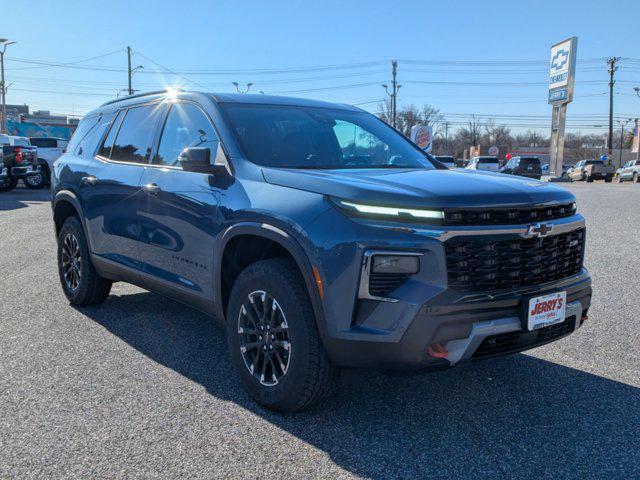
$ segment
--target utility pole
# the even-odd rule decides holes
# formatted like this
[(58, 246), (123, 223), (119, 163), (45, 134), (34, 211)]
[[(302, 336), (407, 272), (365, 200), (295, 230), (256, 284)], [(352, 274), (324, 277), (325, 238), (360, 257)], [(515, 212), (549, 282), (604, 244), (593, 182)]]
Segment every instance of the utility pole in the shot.
[(446, 154), (449, 154), (448, 134), (449, 124), (448, 122), (447, 122), (445, 122), (445, 148)]
[(128, 71), (128, 93), (129, 95), (133, 95), (132, 82), (132, 78), (131, 57), (131, 47), (127, 46)]
[(0, 38), (0, 45), (2, 48), (0, 51), (0, 79), (1, 109), (1, 113), (2, 117), (0, 125), (0, 132), (7, 133), (6, 120), (6, 92), (7, 88), (5, 83), (4, 66), (4, 55), (6, 51), (7, 46), (17, 42), (10, 42), (4, 38)]
[(400, 90), (401, 85), (397, 83), (397, 67), (398, 63), (396, 59), (391, 61), (392, 68), (392, 72), (391, 93), (389, 93), (388, 86), (387, 84), (382, 84), (387, 94), (390, 98), (391, 106), (390, 104), (391, 126), (396, 129), (397, 110), (397, 95), (399, 88)]
[(608, 144), (608, 152), (609, 158), (612, 154), (613, 142), (613, 88), (615, 83), (614, 78), (614, 74), (618, 68), (617, 63), (620, 59), (620, 57), (611, 57), (607, 59), (607, 63), (609, 66), (609, 73), (610, 77), (609, 84), (610, 95), (609, 102), (609, 121)]

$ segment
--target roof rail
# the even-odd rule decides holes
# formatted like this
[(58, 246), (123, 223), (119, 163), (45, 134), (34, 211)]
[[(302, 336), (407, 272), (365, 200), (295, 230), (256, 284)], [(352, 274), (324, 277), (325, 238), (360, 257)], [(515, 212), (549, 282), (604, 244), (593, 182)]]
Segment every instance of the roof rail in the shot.
[[(160, 90), (139, 93), (122, 97), (107, 101), (99, 106), (101, 107), (123, 101), (131, 99), (136, 98), (147, 96), (162, 94), (166, 94), (170, 89), (164, 89)], [(180, 88), (176, 88), (172, 90), (179, 91), (184, 91)]]

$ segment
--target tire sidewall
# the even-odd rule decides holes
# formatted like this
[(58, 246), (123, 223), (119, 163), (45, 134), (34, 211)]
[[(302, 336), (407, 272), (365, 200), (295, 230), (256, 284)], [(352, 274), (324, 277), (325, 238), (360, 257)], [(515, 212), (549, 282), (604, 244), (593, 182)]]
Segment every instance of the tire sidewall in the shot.
[[(301, 284), (292, 284), (290, 277), (275, 269), (270, 268), (264, 261), (247, 268), (238, 278), (230, 296), (227, 320), (227, 338), (231, 360), (241, 380), (242, 384), (249, 394), (259, 402), (268, 406), (282, 406), (293, 402), (302, 395), (305, 382), (304, 380), (309, 368), (309, 336), (318, 332), (309, 332), (308, 323), (304, 320), (305, 316), (313, 315), (313, 311), (304, 291), (301, 291)], [(240, 308), (248, 294), (257, 290), (263, 290), (278, 302), (286, 318), (289, 329), (289, 338), (291, 346), (289, 367), (287, 373), (276, 386), (263, 386), (247, 369), (240, 351), (240, 339), (237, 331)]]

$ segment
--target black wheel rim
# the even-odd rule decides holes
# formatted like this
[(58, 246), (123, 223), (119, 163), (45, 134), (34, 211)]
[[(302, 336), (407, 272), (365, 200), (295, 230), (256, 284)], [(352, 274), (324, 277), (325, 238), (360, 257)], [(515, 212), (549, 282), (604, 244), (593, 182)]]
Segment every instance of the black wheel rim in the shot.
[(291, 346), (287, 321), (283, 311), (276, 299), (261, 290), (252, 292), (248, 295), (241, 307), (238, 319), (238, 333), (240, 340), (240, 351), (245, 365), (249, 373), (264, 386), (273, 386), (281, 382), (288, 370), (291, 359)]
[(75, 291), (79, 285), (81, 277), (81, 257), (79, 243), (76, 236), (71, 233), (66, 233), (63, 239), (62, 252), (62, 264), (65, 284), (70, 291)]

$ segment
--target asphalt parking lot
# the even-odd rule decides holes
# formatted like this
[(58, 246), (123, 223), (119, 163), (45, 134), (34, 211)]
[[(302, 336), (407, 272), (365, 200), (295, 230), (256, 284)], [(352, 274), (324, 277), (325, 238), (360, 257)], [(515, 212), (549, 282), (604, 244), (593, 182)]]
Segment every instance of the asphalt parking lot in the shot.
[(285, 417), (255, 406), (241, 390), (231, 369), (222, 329), (210, 318), (164, 298), (126, 284), (116, 284), (108, 301), (97, 307), (77, 309), (70, 306), (59, 288), (48, 192), (18, 189), (0, 196), (0, 478), (90, 477), (103, 478), (174, 478), (178, 477), (371, 478), (639, 478), (640, 466), (640, 185), (593, 183), (570, 184), (589, 228), (586, 263), (594, 279), (594, 298), (588, 322), (577, 333), (558, 342), (521, 354), (430, 375), (395, 377), (360, 371), (343, 372), (339, 393), (317, 410)]

